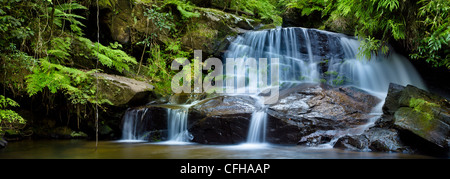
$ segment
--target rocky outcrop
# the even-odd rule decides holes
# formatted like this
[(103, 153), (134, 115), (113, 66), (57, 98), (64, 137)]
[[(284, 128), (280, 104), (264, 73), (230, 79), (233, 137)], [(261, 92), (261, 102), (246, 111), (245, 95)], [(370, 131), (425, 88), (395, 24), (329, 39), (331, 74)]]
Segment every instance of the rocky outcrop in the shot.
[[(399, 107), (394, 114), (394, 127), (400, 130), (406, 130), (411, 132), (432, 143), (433, 143), (442, 148), (449, 149), (450, 147), (450, 103), (445, 99), (410, 85), (409, 85), (403, 89), (398, 100)], [(395, 109), (388, 108), (386, 109), (391, 111)]]
[(254, 30), (254, 20), (240, 16), (224, 12), (219, 10), (208, 8), (195, 8), (200, 14), (200, 16), (192, 19), (188, 25), (190, 27), (185, 34), (181, 39), (181, 41), (185, 47), (191, 50), (201, 50), (208, 56), (221, 57), (227, 49), (229, 44), (237, 34), (243, 33), (249, 30)]
[[(200, 15), (197, 17), (193, 17), (183, 22), (183, 32), (181, 34), (180, 40), (183, 45), (182, 48), (188, 50), (202, 50), (206, 57), (212, 56), (219, 57), (224, 53), (233, 37), (248, 30), (253, 30), (256, 22), (251, 19), (214, 9), (208, 8), (195, 7), (194, 11)], [(156, 34), (156, 41), (160, 44), (170, 44), (173, 40), (168, 30), (158, 28), (145, 14), (147, 10), (152, 8), (152, 3), (139, 1), (135, 2), (128, 0), (122, 0), (120, 1), (107, 1), (110, 3), (100, 3), (101, 13), (101, 20), (102, 32), (103, 38), (108, 41), (116, 41), (122, 44), (127, 44), (131, 43), (133, 45), (144, 40), (145, 34)], [(171, 12), (173, 18), (181, 20), (183, 18), (176, 5), (168, 4), (160, 12)]]
[(338, 148), (359, 151), (374, 151), (393, 152), (391, 151), (398, 152), (409, 152), (411, 149), (403, 144), (400, 140), (400, 137), (398, 131), (393, 129), (377, 128), (371, 128), (360, 135), (355, 135), (351, 136), (349, 135), (339, 138), (333, 147)]
[[(370, 111), (380, 100), (362, 91), (349, 87), (334, 88), (329, 86), (323, 86), (315, 84), (304, 84), (299, 86), (282, 91), (280, 98), (278, 103), (270, 106), (267, 110), (268, 115), (266, 141), (271, 143), (282, 144), (295, 144), (299, 142), (304, 143), (310, 135), (319, 131), (338, 130), (343, 130), (355, 127), (366, 123), (371, 116), (369, 115)], [(191, 107), (189, 122), (191, 124), (189, 130), (194, 137), (194, 142), (209, 144), (221, 144), (240, 143), (246, 141), (250, 120), (253, 112), (262, 108), (256, 104), (255, 98), (247, 96), (220, 96), (204, 100)], [(319, 136), (322, 139), (320, 143), (328, 142), (338, 134), (325, 133), (322, 135), (315, 135), (316, 140)], [(196, 117), (190, 117), (196, 113)]]
[(450, 125), (449, 114), (450, 108), (450, 104), (446, 99), (413, 86), (409, 85), (406, 87), (394, 84), (390, 85), (383, 109), (383, 115), (375, 122), (375, 126), (360, 135), (352, 136), (346, 136), (338, 140), (334, 147), (355, 150), (369, 149), (373, 151), (417, 152), (421, 153), (423, 151), (437, 153), (445, 153), (449, 151)]
[(309, 85), (304, 84), (281, 93), (279, 102), (269, 108), (269, 115), (280, 120), (289, 121), (290, 124), (298, 127), (299, 132), (297, 140), (300, 144), (315, 145), (328, 142), (333, 138), (339, 135), (339, 130), (345, 130), (357, 127), (366, 123), (372, 117), (370, 114), (372, 108), (380, 102), (379, 99), (363, 91), (350, 87), (345, 87), (335, 88), (324, 85), (317, 85), (313, 84)]
[(103, 99), (107, 99), (112, 102), (114, 106), (124, 106), (130, 104), (138, 105), (141, 104), (145, 104), (148, 100), (148, 98), (151, 93), (153, 86), (145, 82), (139, 81), (132, 79), (126, 77), (108, 74), (100, 73), (93, 74), (99, 77), (99, 98)]

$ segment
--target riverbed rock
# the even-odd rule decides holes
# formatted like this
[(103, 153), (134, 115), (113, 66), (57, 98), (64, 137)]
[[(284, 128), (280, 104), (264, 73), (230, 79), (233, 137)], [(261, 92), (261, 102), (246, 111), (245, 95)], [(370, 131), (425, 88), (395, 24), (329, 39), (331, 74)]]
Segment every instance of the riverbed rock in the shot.
[[(296, 141), (290, 141), (290, 143), (295, 143), (306, 144), (312, 141), (317, 144), (328, 142), (336, 135), (341, 134), (338, 132), (331, 133), (325, 131), (331, 131), (344, 130), (356, 127), (361, 125), (367, 123), (370, 118), (373, 117), (370, 113), (372, 108), (380, 102), (380, 100), (364, 91), (349, 87), (342, 87), (336, 88), (325, 85), (309, 84), (305, 84), (289, 89), (281, 93), (279, 102), (269, 107), (268, 114), (272, 117), (283, 121), (292, 126), (297, 126), (298, 132)], [(314, 137), (308, 135), (315, 133)]]
[(394, 84), (390, 85), (383, 109), (383, 115), (376, 121), (374, 126), (360, 135), (350, 136), (346, 136), (338, 140), (334, 147), (355, 150), (369, 149), (373, 151), (389, 151), (400, 152), (421, 153), (425, 152), (429, 154), (444, 153), (448, 153), (449, 149), (449, 136), (450, 138), (449, 116), (450, 106), (448, 101), (444, 98), (420, 89), (411, 85), (405, 86)]
[(338, 148), (342, 149), (358, 151), (372, 151), (393, 152), (402, 152), (407, 153), (412, 150), (407, 146), (406, 146), (400, 141), (400, 137), (398, 131), (394, 129), (376, 128), (370, 128), (362, 134), (358, 135), (347, 135), (340, 138), (337, 141), (334, 145), (334, 148)]
[(103, 99), (107, 99), (112, 102), (114, 106), (125, 106), (130, 104), (134, 105), (145, 104), (148, 100), (148, 98), (151, 93), (153, 86), (145, 82), (139, 81), (129, 78), (122, 76), (108, 74), (102, 73), (97, 73), (93, 75), (99, 76), (99, 98)]

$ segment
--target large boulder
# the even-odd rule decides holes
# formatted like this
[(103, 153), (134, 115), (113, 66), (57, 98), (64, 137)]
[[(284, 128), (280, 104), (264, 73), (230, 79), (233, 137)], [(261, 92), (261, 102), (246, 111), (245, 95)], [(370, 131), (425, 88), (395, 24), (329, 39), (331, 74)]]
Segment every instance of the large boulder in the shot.
[(100, 77), (99, 78), (99, 85), (98, 83), (99, 97), (101, 99), (107, 99), (112, 102), (114, 106), (125, 106), (130, 104), (135, 105), (145, 104), (148, 100), (148, 98), (151, 93), (153, 86), (145, 82), (139, 81), (129, 78), (121, 76), (114, 75), (102, 73), (97, 73), (93, 75)]
[(247, 135), (251, 116), (256, 107), (256, 101), (254, 98), (247, 96), (219, 96), (203, 100), (191, 107), (189, 118), (189, 131), (194, 137), (193, 142), (205, 144), (233, 144), (245, 142)]
[[(371, 109), (377, 105), (381, 100), (361, 90), (350, 87), (342, 87), (336, 88), (324, 85), (308, 84), (304, 84), (290, 89), (281, 93), (280, 99), (278, 103), (271, 106), (267, 113), (272, 117), (285, 122), (291, 126), (296, 126), (299, 133), (296, 139), (292, 139), (289, 143), (294, 143), (299, 142), (300, 144), (315, 145), (328, 142), (335, 137), (340, 136), (339, 130), (346, 130), (360, 126), (368, 122), (372, 115), (370, 115)], [(328, 131), (336, 131), (334, 132), (326, 132)]]
[(432, 94), (413, 86), (409, 85), (402, 91), (398, 101), (399, 107), (394, 114), (394, 127), (400, 130), (407, 130), (442, 148), (449, 149), (450, 147), (450, 103), (445, 98)]

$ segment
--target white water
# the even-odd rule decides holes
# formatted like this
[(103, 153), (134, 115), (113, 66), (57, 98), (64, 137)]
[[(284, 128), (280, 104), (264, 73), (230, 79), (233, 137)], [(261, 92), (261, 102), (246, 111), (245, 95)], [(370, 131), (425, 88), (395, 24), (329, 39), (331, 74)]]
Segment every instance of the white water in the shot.
[[(119, 142), (144, 142), (148, 141), (148, 130), (147, 132), (148, 122), (146, 116), (148, 108), (141, 109), (128, 109), (123, 118), (122, 134), (122, 138)], [(182, 144), (187, 143), (194, 138), (187, 130), (188, 115), (188, 111), (189, 107), (183, 106), (179, 109), (167, 109), (167, 122), (168, 140), (163, 143), (170, 144)]]
[[(357, 58), (358, 50), (360, 42), (354, 38), (340, 34), (312, 29), (298, 28), (277, 28), (277, 29), (249, 32), (237, 37), (230, 45), (229, 49), (225, 54), (225, 58), (254, 58), (258, 60), (260, 58), (267, 58), (270, 65), (270, 58), (279, 58), (279, 76), (281, 87), (291, 86), (292, 84), (305, 83), (318, 83), (325, 80), (331, 85), (350, 85), (365, 90), (383, 101), (373, 109), (373, 117), (368, 124), (344, 131), (328, 131), (340, 134), (357, 134), (362, 132), (374, 123), (377, 116), (381, 116), (381, 108), (387, 93), (388, 87), (390, 83), (396, 83), (402, 85), (412, 84), (420, 88), (426, 89), (426, 88), (420, 77), (410, 62), (404, 57), (391, 51), (389, 55), (380, 55), (371, 59)], [(267, 115), (265, 110), (259, 109), (252, 114), (248, 137), (247, 144), (251, 144), (264, 143), (267, 127)], [(235, 76), (240, 77), (246, 75), (244, 72), (236, 72)], [(322, 75), (320, 71), (329, 73), (334, 75)], [(249, 81), (246, 86), (251, 86)], [(246, 64), (238, 64), (242, 67)], [(325, 63), (328, 65), (320, 65)], [(328, 69), (320, 69), (324, 67)]]
[(264, 111), (257, 111), (252, 114), (250, 126), (248, 135), (247, 139), (247, 143), (263, 143), (266, 141), (265, 139), (267, 124), (267, 113)]
[(167, 109), (168, 117), (168, 143), (183, 143), (188, 142), (193, 139), (193, 136), (189, 133), (187, 128), (188, 122), (188, 108), (174, 109), (169, 109), (171, 108)]
[(145, 136), (146, 132), (144, 128), (146, 123), (144, 119), (146, 113), (148, 109), (144, 108), (145, 109), (128, 109), (125, 114), (123, 118), (122, 133), (122, 137), (121, 142), (141, 142), (145, 141)]

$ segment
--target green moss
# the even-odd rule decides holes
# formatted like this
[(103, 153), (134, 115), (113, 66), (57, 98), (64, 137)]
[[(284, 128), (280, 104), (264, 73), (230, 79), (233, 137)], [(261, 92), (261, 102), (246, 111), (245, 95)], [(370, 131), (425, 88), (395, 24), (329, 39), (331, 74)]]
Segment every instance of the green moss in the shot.
[(85, 133), (81, 131), (77, 132), (73, 131), (70, 135), (71, 137), (76, 138), (81, 137), (79, 138), (83, 137), (87, 137), (89, 136)]
[(427, 121), (431, 120), (435, 117), (432, 109), (436, 107), (440, 107), (438, 106), (440, 105), (426, 101), (424, 99), (416, 98), (412, 97), (409, 102), (409, 106), (416, 112), (420, 113), (423, 117), (423, 119), (427, 120)]
[(337, 76), (340, 74), (338, 72), (334, 71), (328, 71), (324, 73), (324, 75), (329, 76)]

